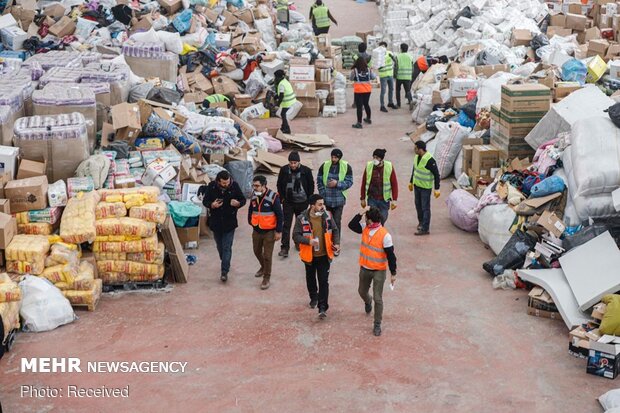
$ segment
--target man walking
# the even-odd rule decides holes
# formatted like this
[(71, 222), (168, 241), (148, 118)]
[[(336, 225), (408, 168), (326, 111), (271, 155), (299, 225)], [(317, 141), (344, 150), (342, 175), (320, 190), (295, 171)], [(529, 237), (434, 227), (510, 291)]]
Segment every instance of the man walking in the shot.
[(334, 24), (339, 25), (335, 19), (331, 14), (327, 6), (323, 2), (322, 0), (316, 0), (316, 2), (311, 6), (309, 18), (310, 18), (315, 36), (319, 36), (321, 34), (326, 34), (329, 32), (330, 24), (330, 19)]
[(252, 185), (254, 193), (248, 211), (248, 222), (253, 227), (252, 240), (254, 253), (259, 262), (260, 266), (254, 277), (263, 278), (261, 289), (265, 290), (269, 288), (272, 266), (272, 257), (275, 242), (281, 238), (283, 217), (280, 201), (278, 194), (267, 188), (267, 181), (265, 177), (261, 175), (257, 175), (253, 179)]
[(383, 65), (379, 67), (378, 72), (380, 80), (380, 110), (383, 112), (388, 112), (385, 106), (385, 94), (387, 88), (388, 96), (388, 103), (387, 107), (394, 109), (397, 109), (393, 102), (394, 88), (394, 54), (387, 49), (387, 42), (380, 42), (378, 46), (385, 50), (385, 56)]
[(307, 288), (310, 298), (309, 308), (315, 308), (318, 304), (319, 318), (324, 319), (328, 308), (329, 284), (328, 280), (331, 262), (335, 254), (339, 249), (339, 229), (335, 224), (330, 213), (325, 210), (324, 199), (319, 194), (312, 194), (309, 200), (309, 208), (297, 217), (292, 239), (300, 246), (299, 257), (305, 263)]
[(395, 172), (392, 163), (384, 160), (386, 149), (376, 149), (373, 153), (373, 161), (368, 162), (362, 178), (361, 187), (361, 195), (360, 199), (362, 208), (369, 206), (378, 208), (382, 216), (382, 225), (387, 221), (389, 210), (393, 210), (397, 207), (398, 191), (398, 184)]
[[(375, 304), (373, 333), (376, 337), (381, 335), (381, 328), (383, 309), (382, 293), (386, 277), (386, 271), (389, 267), (391, 275), (391, 282), (393, 286), (396, 280), (397, 268), (392, 237), (382, 224), (380, 211), (376, 208), (372, 207), (364, 209), (352, 218), (349, 224), (351, 230), (362, 235), (359, 260), (360, 267), (358, 292), (365, 304), (365, 311), (368, 315), (372, 310), (372, 300)], [(372, 283), (373, 296), (368, 295)], [(361, 222), (365, 216), (365, 223)]]
[(284, 70), (278, 70), (274, 73), (276, 89), (276, 104), (281, 108), (281, 115), (282, 122), (280, 130), (284, 133), (289, 134), (291, 133), (290, 125), (288, 124), (287, 113), (290, 108), (297, 102), (295, 93), (293, 87), (285, 76)]
[(397, 64), (396, 73), (396, 107), (400, 109), (401, 103), (401, 97), (400, 92), (402, 86), (405, 92), (405, 97), (409, 105), (410, 110), (413, 109), (413, 104), (411, 92), (413, 68), (413, 59), (408, 53), (408, 46), (405, 42), (400, 45), (401, 53), (398, 54), (396, 60)]
[(413, 235), (428, 235), (430, 229), (431, 211), (430, 207), (431, 197), (431, 192), (434, 185), (434, 197), (439, 199), (440, 193), (440, 175), (435, 160), (430, 153), (426, 151), (426, 143), (420, 140), (415, 142), (414, 149), (415, 153), (410, 181), (408, 186), (410, 191), (414, 191), (415, 204), (418, 220), (417, 232)]
[(237, 210), (245, 205), (246, 200), (238, 184), (233, 181), (228, 171), (225, 170), (218, 173), (215, 180), (209, 183), (206, 187), (206, 191), (203, 200), (203, 205), (209, 210), (208, 219), (208, 225), (213, 233), (221, 263), (221, 274), (220, 278), (222, 282), (227, 282), (230, 267), (230, 263), (232, 256), (232, 248), (235, 230), (238, 226), (237, 215)]
[(290, 153), (288, 158), (289, 164), (281, 168), (279, 174), (277, 182), (277, 190), (282, 200), (284, 221), (283, 225), (282, 236), (281, 249), (278, 255), (284, 258), (288, 257), (290, 245), (290, 233), (293, 221), (293, 217), (297, 216), (307, 209), (309, 196), (314, 193), (314, 181), (311, 169), (301, 164), (299, 153), (296, 150)]
[(323, 197), (327, 211), (331, 212), (334, 221), (339, 230), (341, 227), (341, 220), (344, 207), (346, 203), (347, 191), (353, 185), (352, 169), (348, 162), (342, 159), (344, 153), (339, 149), (333, 149), (331, 153), (331, 160), (322, 164), (318, 171), (317, 178), (317, 185), (318, 193)]

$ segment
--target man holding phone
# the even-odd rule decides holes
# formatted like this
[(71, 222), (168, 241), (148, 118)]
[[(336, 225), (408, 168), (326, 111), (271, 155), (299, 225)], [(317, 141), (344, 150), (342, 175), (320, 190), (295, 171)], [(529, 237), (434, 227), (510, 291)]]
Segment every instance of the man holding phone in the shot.
[(234, 239), (234, 232), (238, 225), (237, 216), (237, 210), (245, 205), (246, 200), (238, 184), (233, 181), (228, 171), (219, 171), (216, 177), (216, 180), (209, 183), (204, 191), (203, 204), (208, 210), (208, 225), (213, 233), (219, 255), (221, 262), (221, 274), (220, 278), (222, 282), (226, 282), (228, 278), (228, 274), (230, 270), (230, 263), (232, 256), (232, 247)]

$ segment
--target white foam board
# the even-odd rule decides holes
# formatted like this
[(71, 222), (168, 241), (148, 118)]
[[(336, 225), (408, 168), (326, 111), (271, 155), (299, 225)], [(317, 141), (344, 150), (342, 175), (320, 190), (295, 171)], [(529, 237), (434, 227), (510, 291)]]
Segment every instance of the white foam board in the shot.
[(577, 301), (566, 278), (562, 269), (541, 269), (537, 270), (519, 270), (518, 272), (520, 279), (533, 283), (542, 287), (550, 294), (560, 313), (566, 325), (569, 330), (590, 320), (588, 316), (580, 311)]
[(620, 251), (608, 231), (593, 239), (562, 256), (559, 260), (568, 282), (574, 294), (580, 309), (584, 311), (596, 304), (604, 295), (616, 292), (620, 290)]

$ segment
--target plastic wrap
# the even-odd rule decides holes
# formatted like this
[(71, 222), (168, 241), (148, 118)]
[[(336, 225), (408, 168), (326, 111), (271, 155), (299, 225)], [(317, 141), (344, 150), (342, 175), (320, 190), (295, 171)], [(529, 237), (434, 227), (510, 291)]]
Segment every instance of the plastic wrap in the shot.
[(127, 216), (127, 210), (124, 202), (100, 202), (96, 208), (96, 219), (98, 220), (108, 218), (118, 218)]
[(44, 267), (44, 261), (50, 249), (50, 244), (48, 238), (45, 236), (31, 235), (15, 235), (5, 250), (5, 259), (12, 261), (32, 262), (41, 263), (40, 267)]
[(490, 246), (495, 254), (499, 254), (512, 235), (510, 229), (517, 214), (506, 204), (499, 204), (497, 205), (490, 205), (483, 208), (480, 212), (478, 220), (478, 232), (482, 242)]
[(20, 314), (24, 321), (24, 331), (46, 331), (51, 330), (61, 325), (69, 323), (75, 319), (75, 315), (69, 302), (56, 287), (46, 280), (41, 278), (30, 276), (26, 276), (19, 284), (23, 294), (23, 300), (20, 310)]
[(60, 264), (45, 268), (43, 272), (40, 275), (41, 277), (46, 279), (55, 284), (61, 282), (69, 284), (72, 284), (78, 274), (79, 267), (78, 266), (77, 261), (64, 264)]
[(130, 274), (139, 274), (163, 276), (164, 272), (164, 268), (163, 265), (143, 263), (130, 261), (98, 261), (97, 264), (98, 271), (105, 273), (116, 272)]
[(96, 221), (96, 225), (97, 235), (113, 235), (136, 236), (145, 238), (154, 235), (156, 232), (156, 224), (152, 222), (148, 222), (137, 218), (124, 217), (122, 218), (109, 218)]
[(99, 201), (99, 195), (95, 192), (81, 193), (76, 197), (69, 199), (63, 215), (60, 227), (60, 234), (65, 242), (79, 244), (85, 242), (93, 242), (96, 236), (95, 217), (96, 206)]
[(156, 251), (147, 251), (139, 253), (130, 253), (126, 254), (126, 260), (129, 261), (152, 264), (156, 264), (161, 265), (164, 261), (165, 251), (164, 244), (160, 242)]
[(145, 187), (141, 187), (121, 189), (102, 189), (98, 191), (100, 197), (102, 202), (126, 202), (131, 199), (132, 196), (138, 195), (142, 195), (146, 203), (157, 203), (160, 192), (159, 188), (151, 186), (147, 186)]
[(18, 234), (41, 235), (50, 235), (54, 232), (54, 228), (51, 224), (45, 223), (28, 223), (26, 224), (18, 224)]
[(449, 195), (446, 201), (450, 218), (453, 224), (464, 231), (471, 232), (476, 232), (478, 229), (478, 217), (474, 210), (479, 200), (473, 195), (462, 189), (456, 189)]
[(98, 302), (101, 296), (102, 290), (102, 280), (98, 279), (90, 281), (91, 288), (84, 290), (63, 290), (62, 292), (65, 298), (67, 298), (72, 305), (92, 305)]
[(59, 221), (62, 214), (62, 208), (56, 207), (52, 207), (39, 210), (35, 210), (23, 212), (18, 213), (14, 214), (16, 218), (18, 224), (38, 223), (42, 223), (55, 224)]
[(0, 316), (2, 319), (4, 327), (4, 334), (3, 336), (5, 339), (12, 329), (20, 329), (20, 316), (19, 312), (21, 303), (18, 301), (11, 301), (13, 302), (0, 303)]
[(45, 263), (46, 267), (50, 267), (55, 265), (72, 263), (76, 264), (79, 259), (79, 250), (77, 245), (73, 244), (68, 244), (60, 242), (52, 245), (50, 249), (50, 255), (46, 258)]
[(133, 241), (112, 242), (108, 241), (96, 241), (93, 245), (93, 251), (96, 253), (100, 252), (117, 253), (135, 253), (149, 251), (153, 251), (157, 249), (159, 243), (156, 235), (151, 237)]
[(7, 273), (0, 273), (0, 303), (13, 302), (17, 301), (21, 301), (22, 297), (21, 290), (17, 284), (9, 277)]
[(147, 203), (141, 206), (132, 207), (129, 212), (129, 217), (140, 219), (151, 222), (162, 224), (164, 223), (167, 213), (167, 205), (163, 202), (160, 201), (156, 203)]

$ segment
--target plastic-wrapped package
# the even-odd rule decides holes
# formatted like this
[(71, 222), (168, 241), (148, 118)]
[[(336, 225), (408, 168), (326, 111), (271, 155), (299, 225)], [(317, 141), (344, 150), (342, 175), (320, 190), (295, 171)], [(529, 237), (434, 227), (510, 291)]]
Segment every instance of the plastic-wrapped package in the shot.
[(124, 58), (131, 69), (131, 71), (137, 75), (145, 78), (154, 77), (171, 82), (175, 82), (177, 76), (178, 54), (167, 52), (164, 43), (152, 43), (124, 42), (122, 50)]
[(154, 223), (135, 218), (124, 217), (122, 218), (110, 218), (98, 220), (96, 222), (97, 235), (114, 235), (137, 236), (145, 238), (154, 235), (156, 232), (156, 224)]
[(46, 331), (51, 330), (61, 325), (74, 321), (75, 315), (70, 303), (55, 286), (48, 281), (38, 277), (26, 276), (19, 284), (23, 294), (22, 304), (20, 310), (20, 314), (24, 321), (24, 331)]
[(100, 252), (123, 253), (135, 253), (147, 251), (153, 251), (157, 249), (158, 245), (158, 240), (156, 235), (151, 237), (133, 241), (112, 242), (104, 241), (96, 241), (93, 245), (93, 251), (96, 253)]
[(89, 176), (87, 177), (67, 178), (67, 188), (69, 197), (72, 198), (76, 197), (80, 193), (85, 193), (89, 192), (94, 191), (95, 187), (92, 177)]
[(39, 275), (45, 270), (44, 261), (13, 261), (7, 259), (6, 264), (6, 270), (13, 273), (24, 274), (28, 274)]
[(61, 179), (66, 179), (74, 175), (76, 169), (82, 161), (88, 158), (89, 146), (87, 131), (87, 124), (83, 115), (79, 113), (73, 113), (45, 116), (36, 116), (20, 118), (14, 125), (14, 140), (15, 146), (19, 147), (24, 157), (31, 159), (45, 159), (47, 163), (47, 176), (50, 181), (55, 181)]
[(201, 153), (201, 146), (193, 137), (186, 133), (173, 123), (169, 121), (160, 118), (152, 113), (143, 129), (143, 135), (147, 137), (150, 136), (154, 136), (164, 138), (169, 143), (173, 145), (179, 152), (183, 153), (194, 154)]
[(105, 273), (116, 272), (130, 274), (143, 274), (163, 276), (164, 272), (164, 268), (163, 265), (143, 263), (130, 261), (98, 261), (97, 263), (98, 271)]
[(98, 191), (100, 197), (102, 202), (126, 202), (131, 199), (132, 196), (138, 195), (142, 195), (146, 203), (157, 203), (160, 192), (159, 188), (151, 186), (146, 186), (144, 187), (128, 188), (112, 190), (106, 189), (102, 189)]
[(67, 190), (67, 186), (63, 180), (59, 180), (48, 185), (48, 201), (49, 205), (53, 208), (65, 206), (68, 200)]
[(132, 207), (129, 211), (129, 216), (133, 218), (141, 219), (146, 221), (156, 223), (163, 224), (167, 215), (167, 207), (165, 203), (161, 201), (155, 203), (147, 203), (141, 206)]
[(0, 273), (0, 303), (13, 302), (17, 301), (21, 301), (22, 297), (21, 291), (18, 285), (9, 277), (7, 273)]
[(470, 232), (476, 232), (478, 229), (478, 217), (474, 210), (479, 200), (473, 195), (461, 189), (456, 189), (450, 193), (446, 201), (450, 218), (453, 224), (465, 231)]
[(510, 231), (513, 222), (516, 217), (516, 213), (506, 204), (500, 204), (496, 205), (489, 205), (483, 208), (480, 212), (478, 220), (478, 232), (482, 242), (490, 246), (495, 254), (499, 254), (512, 235)]
[(74, 263), (75, 265), (79, 259), (79, 250), (77, 245), (73, 244), (68, 244), (61, 242), (52, 245), (50, 249), (50, 255), (46, 258), (45, 262), (45, 266), (49, 267), (62, 264)]
[(129, 261), (139, 262), (143, 263), (156, 264), (160, 265), (163, 264), (165, 252), (164, 244), (160, 242), (156, 251), (147, 251), (139, 253), (130, 253), (126, 254), (126, 260)]
[(62, 208), (58, 207), (50, 207), (40, 210), (35, 210), (22, 212), (14, 214), (16, 218), (18, 224), (38, 223), (42, 223), (55, 224), (59, 221), (62, 215)]
[[(94, 254), (96, 262), (97, 261), (104, 260), (123, 261), (128, 260), (128, 253), (120, 252), (97, 252)], [(143, 261), (132, 259), (134, 261), (143, 262)], [(134, 253), (137, 254), (143, 254), (141, 253)]]
[[(7, 261), (18, 262), (25, 262), (34, 264), (39, 273), (44, 269), (45, 260), (50, 248), (49, 240), (46, 236), (36, 235), (15, 235), (5, 250), (5, 256)], [(23, 270), (25, 265), (15, 264), (14, 266), (18, 268), (21, 267), (22, 271), (10, 271), (7, 263), (7, 271), (13, 272), (24, 273), (28, 272)]]
[(76, 289), (72, 290), (63, 290), (62, 292), (65, 298), (67, 298), (72, 305), (92, 305), (97, 303), (100, 298), (102, 291), (102, 280), (98, 279), (94, 279), (91, 283), (91, 288), (84, 290), (80, 290)]
[(448, 177), (452, 172), (455, 160), (462, 148), (462, 143), (469, 133), (470, 129), (462, 126), (456, 122), (437, 122), (436, 125), (438, 132), (435, 138), (436, 146), (434, 153), (441, 179)]
[(20, 314), (19, 314), (21, 302), (19, 301), (11, 301), (13, 302), (0, 303), (0, 316), (2, 319), (4, 326), (4, 332), (3, 338), (6, 338), (11, 331), (12, 330), (20, 328)]
[(69, 199), (63, 215), (60, 227), (60, 234), (64, 241), (69, 243), (80, 244), (84, 242), (94, 242), (96, 235), (95, 217), (96, 206), (99, 201), (99, 195), (95, 192), (90, 192), (86, 193), (80, 193), (77, 197)]
[(50, 235), (54, 232), (54, 228), (51, 224), (45, 223), (28, 223), (26, 224), (18, 224), (18, 234), (41, 235)]
[(72, 284), (78, 274), (79, 269), (77, 261), (76, 261), (65, 264), (60, 264), (45, 268), (43, 272), (40, 275), (41, 277), (46, 279), (55, 284), (61, 282)]
[(123, 217), (127, 215), (127, 210), (124, 202), (101, 202), (97, 204), (96, 211), (96, 219), (98, 220), (108, 218), (118, 218)]

